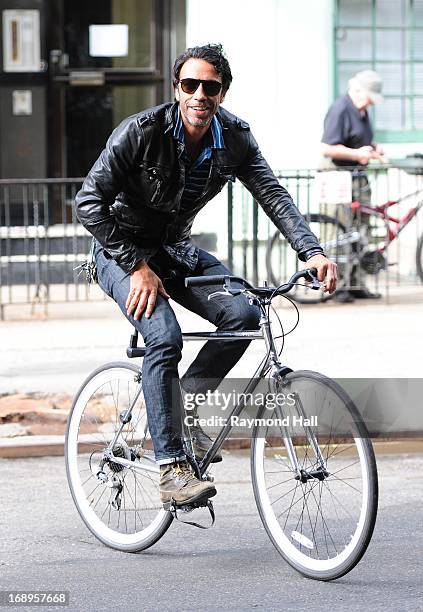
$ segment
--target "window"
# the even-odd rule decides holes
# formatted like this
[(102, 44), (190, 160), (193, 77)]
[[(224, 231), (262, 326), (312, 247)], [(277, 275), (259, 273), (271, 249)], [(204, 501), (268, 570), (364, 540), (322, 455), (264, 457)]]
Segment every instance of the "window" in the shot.
[(376, 140), (383, 142), (411, 142), (423, 139), (423, 0), (337, 0), (337, 8), (335, 38), (336, 66), (336, 95), (340, 95), (347, 89), (349, 78), (357, 72), (366, 69), (375, 69), (383, 79), (384, 102), (371, 110), (376, 131)]

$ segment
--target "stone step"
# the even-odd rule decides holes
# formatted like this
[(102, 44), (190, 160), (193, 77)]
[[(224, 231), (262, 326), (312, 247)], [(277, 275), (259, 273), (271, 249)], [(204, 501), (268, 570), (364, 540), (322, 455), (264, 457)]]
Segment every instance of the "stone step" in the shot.
[[(91, 245), (91, 236), (85, 235), (39, 237), (31, 236), (27, 237), (12, 235), (6, 238), (4, 234), (0, 238), (0, 277), (2, 285), (41, 284), (86, 283), (84, 273), (79, 274), (74, 269), (85, 261)], [(217, 236), (213, 233), (204, 233), (191, 236), (193, 242), (203, 249), (210, 252), (216, 252), (217, 244)]]

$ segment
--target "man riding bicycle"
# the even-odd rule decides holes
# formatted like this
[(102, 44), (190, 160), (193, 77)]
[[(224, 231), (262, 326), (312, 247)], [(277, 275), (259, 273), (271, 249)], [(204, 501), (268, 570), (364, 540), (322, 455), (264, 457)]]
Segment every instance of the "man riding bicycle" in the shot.
[[(206, 499), (217, 492), (212, 482), (198, 480), (188, 464), (182, 442), (180, 412), (182, 405), (180, 394), (175, 398), (173, 381), (178, 380), (178, 364), (181, 358), (182, 340), (180, 327), (168, 301), (169, 297), (217, 326), (218, 330), (246, 330), (258, 328), (259, 310), (242, 294), (235, 297), (220, 295), (209, 301), (207, 296), (216, 291), (217, 286), (184, 287), (184, 279), (188, 276), (230, 274), (229, 270), (211, 254), (194, 246), (190, 240), (191, 227), (196, 214), (229, 182), (239, 178), (297, 252), (300, 260), (317, 269), (319, 281), (326, 280), (326, 290), (332, 293), (336, 287), (336, 265), (328, 260), (288, 193), (279, 183), (259, 150), (248, 124), (220, 107), (232, 81), (231, 69), (220, 44), (189, 48), (176, 59), (173, 70), (175, 101), (143, 111), (126, 119), (114, 130), (76, 197), (77, 217), (95, 238), (94, 254), (99, 284), (106, 293), (115, 300), (127, 318), (142, 335), (146, 348), (142, 372), (143, 390), (156, 460), (160, 467), (160, 488), (162, 503), (173, 501), (180, 505)], [(204, 393), (209, 389), (207, 379), (214, 379), (217, 385), (235, 365), (250, 342), (210, 341), (203, 347), (180, 381), (184, 393)], [(191, 433), (195, 456), (201, 460), (213, 442), (199, 426), (192, 426)], [(218, 453), (213, 460), (221, 461)]]

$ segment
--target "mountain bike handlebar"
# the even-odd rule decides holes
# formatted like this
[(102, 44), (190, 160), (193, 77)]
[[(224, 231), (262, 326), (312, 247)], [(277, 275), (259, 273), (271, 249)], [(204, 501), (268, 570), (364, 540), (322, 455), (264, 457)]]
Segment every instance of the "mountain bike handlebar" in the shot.
[(187, 277), (185, 280), (185, 286), (190, 287), (222, 284), (225, 288), (230, 289), (230, 282), (236, 282), (241, 284), (250, 292), (257, 295), (281, 295), (289, 292), (298, 280), (302, 278), (312, 283), (311, 288), (316, 290), (320, 288), (320, 284), (317, 278), (317, 268), (309, 268), (297, 272), (290, 278), (288, 282), (278, 287), (254, 287), (244, 279), (240, 277), (228, 275), (217, 275), (205, 276)]

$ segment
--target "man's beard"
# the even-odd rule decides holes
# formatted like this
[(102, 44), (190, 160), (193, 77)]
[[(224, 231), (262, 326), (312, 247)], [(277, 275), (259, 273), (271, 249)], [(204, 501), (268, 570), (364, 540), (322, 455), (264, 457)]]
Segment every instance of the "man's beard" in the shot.
[(202, 119), (199, 118), (193, 119), (188, 116), (186, 116), (186, 118), (189, 124), (195, 127), (204, 127), (210, 124), (213, 117)]
[(183, 109), (181, 108), (182, 113), (188, 123), (194, 127), (204, 127), (209, 126), (211, 122), (213, 117), (213, 113), (211, 108), (208, 106), (204, 109), (209, 111), (208, 116), (204, 117), (193, 116), (189, 111), (190, 106)]

